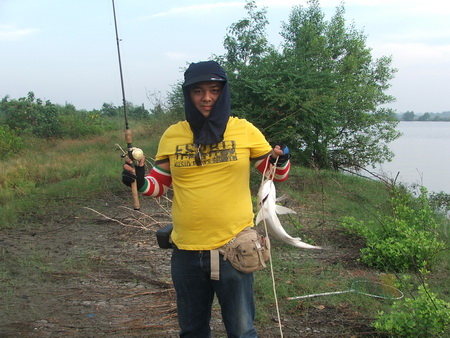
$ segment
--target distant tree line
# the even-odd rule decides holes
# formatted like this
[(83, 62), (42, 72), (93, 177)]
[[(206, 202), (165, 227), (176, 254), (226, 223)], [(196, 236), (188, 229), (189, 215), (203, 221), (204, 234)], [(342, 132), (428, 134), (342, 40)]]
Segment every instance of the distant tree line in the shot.
[[(79, 110), (72, 104), (59, 105), (47, 100), (36, 98), (34, 92), (30, 91), (27, 96), (16, 99), (12, 99), (8, 96), (3, 97), (0, 102), (0, 159), (18, 153), (25, 145), (27, 137), (35, 137), (45, 139), (77, 139), (100, 135), (109, 130), (117, 129), (117, 119), (123, 124), (124, 112), (123, 106), (116, 106), (111, 103), (104, 103), (100, 109), (86, 110)], [(147, 95), (154, 107), (149, 110), (142, 105), (135, 105), (130, 102), (126, 103), (127, 116), (131, 119), (140, 120), (146, 119), (167, 120), (175, 121), (180, 119), (179, 111), (174, 108), (169, 109), (158, 94), (153, 93)], [(176, 111), (175, 115), (170, 111)]]
[[(3, 97), (0, 102), (0, 159), (18, 153), (23, 147), (25, 143), (25, 138), (29, 136), (46, 139), (67, 138), (74, 139), (87, 137), (101, 134), (108, 130), (117, 128), (117, 124), (112, 122), (111, 118), (120, 114), (123, 116), (123, 107), (116, 107), (111, 104), (104, 103), (101, 109), (89, 111), (85, 110), (77, 110), (74, 105), (70, 104), (60, 105), (54, 104), (49, 100), (44, 101), (40, 98), (36, 98), (34, 93), (30, 91), (26, 97), (22, 97), (18, 99), (11, 99), (7, 96)], [(130, 116), (134, 118), (144, 118), (149, 116), (149, 112), (142, 106), (135, 106), (127, 103)]]
[(450, 121), (450, 111), (446, 111), (441, 113), (435, 113), (427, 112), (421, 115), (417, 115), (412, 111), (408, 111), (406, 112), (401, 114), (397, 114), (397, 118), (401, 121)]

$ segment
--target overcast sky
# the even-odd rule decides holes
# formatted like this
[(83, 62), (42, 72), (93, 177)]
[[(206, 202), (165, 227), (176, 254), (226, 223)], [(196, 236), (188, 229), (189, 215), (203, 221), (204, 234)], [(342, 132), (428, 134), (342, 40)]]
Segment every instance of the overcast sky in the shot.
[[(121, 105), (121, 93), (113, 12), (111, 0), (0, 0), (0, 97), (8, 96), (13, 99), (24, 97), (32, 90), (36, 97), (59, 104), (71, 103), (78, 109), (100, 109), (104, 102)], [(230, 25), (245, 16), (244, 1), (212, 0), (157, 1), (151, 0), (115, 0), (125, 85), (126, 99), (136, 105), (144, 104), (147, 108), (151, 107), (150, 94), (160, 92), (163, 96), (183, 77), (180, 71), (187, 63), (208, 59), (214, 54), (224, 54), (223, 39)], [(443, 0), (347, 0), (345, 4), (347, 24), (352, 22), (368, 36), (366, 42), (374, 57), (393, 55), (393, 66), (399, 70), (388, 93), (395, 96), (397, 101), (389, 106), (401, 113), (410, 110), (416, 113), (450, 111), (450, 2)], [(306, 0), (256, 0), (257, 8), (267, 7), (269, 42), (277, 46), (281, 40), (279, 35), (281, 23), (287, 21), (294, 5), (306, 5)], [(319, 3), (329, 20), (341, 0), (323, 0)]]

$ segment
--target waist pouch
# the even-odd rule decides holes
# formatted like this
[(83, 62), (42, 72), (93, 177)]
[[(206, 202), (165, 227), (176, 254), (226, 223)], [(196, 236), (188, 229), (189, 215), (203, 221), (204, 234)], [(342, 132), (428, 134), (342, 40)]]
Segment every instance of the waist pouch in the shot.
[(270, 257), (270, 242), (268, 237), (259, 235), (257, 231), (249, 227), (247, 227), (229, 242), (222, 247), (218, 249), (221, 254), (223, 254), (225, 260), (229, 260), (232, 265), (235, 269), (244, 273), (249, 273), (263, 269), (266, 267), (266, 263)]

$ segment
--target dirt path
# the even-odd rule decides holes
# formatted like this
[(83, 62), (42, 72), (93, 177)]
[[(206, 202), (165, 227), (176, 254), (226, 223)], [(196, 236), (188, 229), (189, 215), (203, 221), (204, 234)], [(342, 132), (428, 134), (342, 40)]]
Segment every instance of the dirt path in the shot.
[[(48, 214), (35, 219), (28, 230), (11, 229), (0, 232), (1, 282), (5, 286), (1, 293), (0, 337), (55, 337), (68, 336), (91, 337), (101, 336), (116, 337), (130, 336), (163, 337), (176, 337), (178, 331), (174, 291), (170, 279), (170, 251), (159, 249), (154, 234), (155, 230), (169, 220), (155, 203), (146, 200), (143, 210), (144, 214), (155, 216), (151, 220), (119, 206), (127, 204), (113, 196), (110, 201), (96, 200), (89, 205), (90, 210), (83, 207), (83, 201), (65, 211), (49, 210)], [(284, 333), (285, 337), (348, 337), (346, 326), (351, 327), (363, 336), (375, 336), (366, 319), (347, 314), (345, 308), (329, 308), (309, 311), (308, 318), (283, 317)], [(214, 337), (225, 337), (218, 306), (214, 305), (212, 325)], [(279, 337), (279, 330), (274, 322), (272, 327), (259, 328), (261, 337)], [(115, 220), (108, 220), (102, 214)], [(147, 229), (141, 228), (144, 223)]]

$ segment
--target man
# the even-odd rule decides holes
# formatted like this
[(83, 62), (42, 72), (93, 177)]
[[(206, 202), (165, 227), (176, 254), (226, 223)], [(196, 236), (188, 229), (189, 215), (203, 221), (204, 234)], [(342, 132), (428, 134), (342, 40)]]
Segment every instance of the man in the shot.
[(253, 273), (243, 273), (235, 269), (228, 260), (219, 259), (219, 278), (212, 278), (211, 263), (211, 252), (223, 246), (238, 235), (243, 229), (255, 225), (249, 182), (251, 161), (262, 172), (278, 158), (275, 179), (282, 182), (287, 178), (290, 165), (287, 147), (276, 146), (272, 149), (260, 131), (248, 121), (230, 116), (231, 110), (229, 85), (225, 71), (214, 61), (192, 63), (186, 71), (183, 87), (186, 119), (169, 127), (161, 138), (154, 166), (148, 175), (144, 175), (144, 158), (133, 170), (130, 159), (124, 166), (123, 181), (129, 185), (137, 178), (138, 190), (147, 196), (159, 197), (172, 185), (174, 194), (172, 207), (173, 229), (171, 237), (174, 245), (171, 263), (172, 278), (176, 292), (180, 337), (210, 337), (211, 305), (216, 294), (220, 304), (223, 321), (229, 337), (257, 337), (253, 323), (255, 315), (253, 292)]

